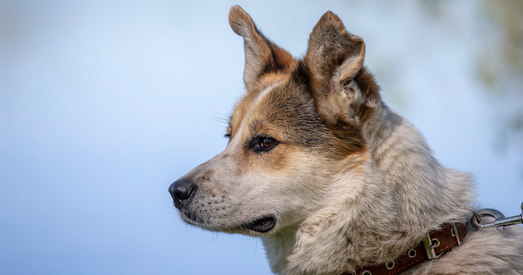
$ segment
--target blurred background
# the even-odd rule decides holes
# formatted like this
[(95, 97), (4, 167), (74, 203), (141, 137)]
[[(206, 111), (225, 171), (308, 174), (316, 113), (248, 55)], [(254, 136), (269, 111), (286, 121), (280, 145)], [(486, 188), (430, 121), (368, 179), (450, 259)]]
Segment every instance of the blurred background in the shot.
[(349, 31), (364, 38), (367, 46), (367, 65), (380, 83), (385, 101), (420, 128), (440, 161), (446, 166), (473, 173), (477, 184), (479, 206), (499, 209), (507, 215), (519, 215), (523, 189), (523, 1), (299, 1), (225, 1), (109, 0), (65, 1), (0, 0), (0, 274), (270, 274), (261, 240), (249, 237), (208, 232), (181, 223), (167, 190), (169, 185), (189, 170), (223, 150), (226, 118), (243, 91), (243, 41), (228, 26), (228, 9), (235, 4), (240, 4), (270, 39), (297, 56), (304, 55), (311, 30), (325, 11), (330, 10), (338, 14)]

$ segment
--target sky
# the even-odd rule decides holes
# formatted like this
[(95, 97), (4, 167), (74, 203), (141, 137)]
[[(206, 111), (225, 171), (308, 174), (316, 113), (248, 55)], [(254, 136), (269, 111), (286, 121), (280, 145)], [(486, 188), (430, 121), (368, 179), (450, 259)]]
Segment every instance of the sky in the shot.
[(364, 38), (367, 48), (366, 63), (381, 85), (384, 100), (416, 125), (425, 136), (435, 155), (444, 165), (473, 174), (477, 185), (478, 205), (499, 209), (507, 215), (519, 214), (523, 191), (523, 162), (518, 151), (497, 152), (495, 122), (490, 111), (493, 102), (478, 92), (481, 88), (471, 71), (471, 53), (478, 53), (477, 40), (482, 33), (474, 24), (479, 12), (473, 1), (458, 2), (434, 25), (414, 2), (382, 5), (369, 1), (257, 1), (126, 1), (120, 0), (60, 1), (0, 0), (0, 204), (0, 274), (211, 274), (271, 274), (261, 240), (252, 237), (209, 232), (184, 224), (179, 217), (167, 189), (173, 181), (224, 149), (226, 120), (243, 91), (243, 41), (228, 26), (228, 11), (233, 4), (240, 4), (269, 38), (298, 57), (305, 55), (309, 33), (326, 10), (337, 13), (349, 31)]

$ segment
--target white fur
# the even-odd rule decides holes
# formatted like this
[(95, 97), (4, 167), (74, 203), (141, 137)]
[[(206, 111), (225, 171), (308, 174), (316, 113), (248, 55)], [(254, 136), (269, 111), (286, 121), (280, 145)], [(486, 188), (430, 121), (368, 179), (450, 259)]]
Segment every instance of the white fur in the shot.
[[(373, 141), (369, 160), (361, 163), (363, 168), (360, 173), (349, 172), (338, 176), (338, 180), (332, 183), (332, 196), (326, 206), (309, 217), (299, 228), (291, 228), (287, 231), (263, 238), (273, 271), (282, 274), (337, 274), (353, 270), (356, 266), (391, 260), (418, 243), (427, 232), (443, 223), (451, 221), (467, 221), (471, 215), (471, 205), (474, 194), (470, 181), (469, 175), (442, 167), (432, 156), (428, 147), (419, 133), (411, 124), (384, 106), (382, 112), (371, 125), (366, 126), (367, 139)], [(484, 229), (470, 232), (463, 245), (439, 259), (428, 262), (407, 272), (414, 274), (519, 274), (523, 271), (523, 241), (521, 228), (517, 226), (500, 233), (495, 229)], [(348, 244), (347, 239), (353, 240)]]

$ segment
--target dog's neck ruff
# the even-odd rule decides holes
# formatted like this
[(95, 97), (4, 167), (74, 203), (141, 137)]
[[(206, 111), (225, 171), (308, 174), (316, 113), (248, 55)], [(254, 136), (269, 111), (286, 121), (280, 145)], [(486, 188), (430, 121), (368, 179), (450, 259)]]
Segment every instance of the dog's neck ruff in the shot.
[(456, 246), (460, 246), (467, 233), (467, 226), (463, 223), (458, 222), (454, 223), (447, 223), (443, 225), (441, 229), (429, 232), (417, 246), (409, 250), (394, 260), (380, 265), (364, 267), (359, 268), (356, 273), (347, 273), (343, 275), (366, 275), (387, 274), (391, 275), (398, 274), (427, 261), (438, 258), (443, 254), (454, 248)]

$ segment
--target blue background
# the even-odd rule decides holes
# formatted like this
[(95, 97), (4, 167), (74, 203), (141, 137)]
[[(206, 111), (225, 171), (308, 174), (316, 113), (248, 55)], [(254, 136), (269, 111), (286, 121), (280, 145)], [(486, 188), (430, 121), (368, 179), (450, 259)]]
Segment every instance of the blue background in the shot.
[(521, 109), (521, 97), (496, 98), (481, 92), (484, 88), (473, 73), (473, 57), (485, 49), (478, 43), (485, 34), (491, 42), (499, 38), (494, 31), (483, 30), (484, 25), (477, 24), (482, 12), (474, 0), (445, 5), (444, 14), (431, 18), (426, 8), (415, 3), (384, 3), (348, 1), (258, 1), (125, 1), (121, 0), (61, 1), (3, 0), (0, 7), (0, 274), (270, 274), (261, 240), (250, 237), (207, 232), (181, 223), (166, 188), (178, 177), (223, 150), (226, 118), (243, 91), (243, 40), (231, 31), (227, 19), (229, 7), (239, 2), (268, 37), (298, 57), (305, 53), (309, 33), (325, 11), (332, 10), (340, 16), (349, 31), (364, 37), (367, 47), (367, 64), (381, 85), (384, 99), (421, 129), (438, 158), (449, 167), (473, 173), (477, 182), (480, 205), (499, 209), (509, 215), (518, 214), (523, 192), (521, 148), (517, 143), (504, 150), (497, 148), (499, 117), (508, 105)]

